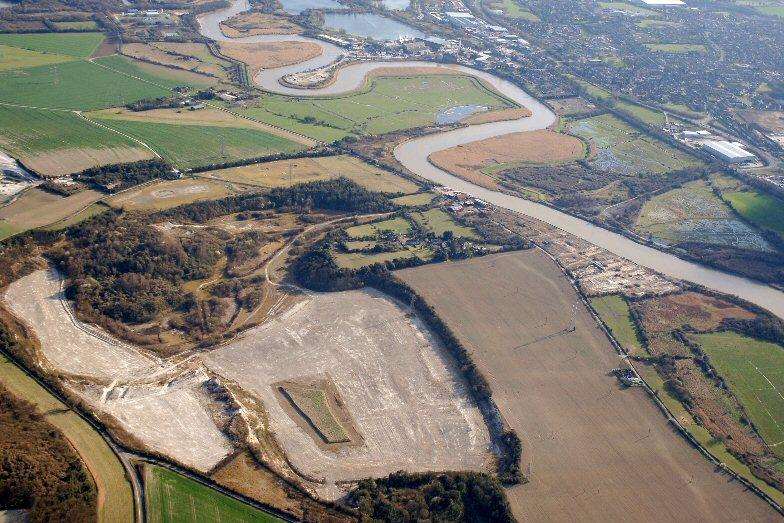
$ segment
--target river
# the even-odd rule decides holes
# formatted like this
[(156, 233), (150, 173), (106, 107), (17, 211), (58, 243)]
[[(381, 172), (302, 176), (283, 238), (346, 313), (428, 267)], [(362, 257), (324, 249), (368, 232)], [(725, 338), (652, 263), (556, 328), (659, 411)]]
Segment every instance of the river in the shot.
[[(360, 88), (369, 72), (377, 68), (423, 66), (447, 68), (480, 78), (491, 85), (501, 93), (532, 112), (532, 116), (516, 120), (475, 125), (413, 139), (398, 146), (394, 151), (395, 158), (409, 170), (425, 179), (468, 194), (503, 208), (538, 219), (638, 264), (671, 277), (695, 283), (720, 292), (735, 295), (770, 311), (784, 319), (784, 293), (762, 283), (681, 259), (673, 255), (640, 244), (620, 234), (615, 233), (549, 207), (521, 198), (486, 189), (456, 177), (432, 165), (428, 160), (430, 154), (444, 149), (510, 133), (543, 129), (552, 124), (557, 117), (549, 108), (512, 83), (485, 72), (461, 66), (411, 61), (383, 62), (365, 62), (351, 65), (339, 70), (335, 81), (326, 87), (318, 89), (296, 89), (282, 85), (278, 80), (286, 74), (308, 70), (330, 63), (345, 52), (332, 44), (299, 36), (281, 35), (267, 35), (234, 40), (247, 42), (270, 41), (309, 41), (318, 43), (325, 50), (319, 57), (287, 67), (263, 71), (254, 79), (261, 88), (271, 92), (299, 96), (318, 96), (340, 94)], [(203, 35), (218, 40), (228, 40), (220, 31), (218, 22), (249, 8), (246, 0), (235, 0), (231, 7), (205, 15), (199, 19)]]

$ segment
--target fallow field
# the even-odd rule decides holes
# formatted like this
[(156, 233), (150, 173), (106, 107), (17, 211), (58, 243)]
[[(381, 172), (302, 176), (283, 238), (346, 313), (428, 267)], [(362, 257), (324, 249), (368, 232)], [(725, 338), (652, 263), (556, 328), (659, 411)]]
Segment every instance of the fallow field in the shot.
[[(780, 517), (769, 505), (726, 477), (676, 434), (642, 389), (622, 389), (609, 371), (623, 364), (564, 276), (547, 257), (536, 251), (522, 251), (458, 262), (445, 266), (425, 266), (396, 273), (428, 301), (465, 344), (488, 379), (501, 413), (522, 439), (522, 467), (530, 482), (506, 491), (518, 520), (557, 521), (576, 520), (585, 521), (634, 520), (775, 521)], [(576, 307), (574, 331), (570, 331), (572, 307)]]

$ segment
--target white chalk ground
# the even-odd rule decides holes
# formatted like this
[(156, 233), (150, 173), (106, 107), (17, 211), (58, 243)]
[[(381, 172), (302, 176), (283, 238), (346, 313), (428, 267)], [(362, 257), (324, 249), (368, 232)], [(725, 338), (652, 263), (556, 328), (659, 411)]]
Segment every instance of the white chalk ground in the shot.
[[(485, 470), (490, 456), (490, 437), (481, 413), (470, 398), (449, 356), (419, 320), (407, 317), (402, 309), (379, 293), (365, 290), (315, 295), (271, 322), (248, 331), (242, 338), (205, 356), (204, 363), (209, 368), (259, 395), (270, 415), (271, 428), (295, 467), (309, 476), (325, 480), (325, 487), (317, 489), (324, 498), (335, 498), (343, 494), (334, 482), (384, 476), (398, 470), (416, 471), (435, 470)], [(281, 407), (272, 388), (274, 382), (329, 372), (364, 440), (364, 446), (343, 449), (336, 453), (320, 449)]]
[(40, 342), (47, 365), (57, 371), (80, 375), (97, 380), (95, 385), (70, 386), (72, 390), (98, 410), (114, 416), (126, 430), (151, 449), (201, 471), (207, 471), (232, 451), (232, 445), (226, 436), (217, 428), (205, 406), (207, 399), (201, 387), (207, 376), (188, 367), (186, 379), (178, 379), (168, 385), (164, 384), (181, 371), (142, 353), (130, 345), (119, 341), (100, 329), (82, 323), (72, 318), (61, 291), (61, 278), (54, 270), (41, 270), (14, 282), (3, 297), (10, 310), (33, 329)]

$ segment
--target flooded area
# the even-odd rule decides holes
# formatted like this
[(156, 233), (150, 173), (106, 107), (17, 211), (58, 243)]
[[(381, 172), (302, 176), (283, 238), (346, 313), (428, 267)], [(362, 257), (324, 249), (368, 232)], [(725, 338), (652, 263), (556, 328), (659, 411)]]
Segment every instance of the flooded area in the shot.
[(357, 13), (338, 14), (330, 13), (325, 15), (325, 28), (345, 32), (355, 36), (371, 38), (384, 41), (397, 40), (403, 38), (425, 38), (425, 33), (389, 18), (370, 13)]
[(300, 14), (306, 10), (311, 9), (340, 9), (344, 7), (334, 0), (280, 0), (283, 10), (291, 14)]
[(479, 112), (486, 111), (488, 107), (480, 105), (463, 105), (461, 106), (456, 106), (440, 111), (436, 116), (435, 122), (439, 125), (444, 125), (457, 123), (467, 117)]

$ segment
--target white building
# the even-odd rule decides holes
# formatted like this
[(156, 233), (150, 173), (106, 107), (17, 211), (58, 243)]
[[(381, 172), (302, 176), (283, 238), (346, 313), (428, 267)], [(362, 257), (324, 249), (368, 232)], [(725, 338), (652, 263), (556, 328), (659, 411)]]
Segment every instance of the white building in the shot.
[(742, 163), (748, 161), (752, 161), (756, 159), (755, 155), (745, 149), (743, 144), (739, 142), (732, 142), (724, 140), (706, 140), (700, 143), (703, 148), (713, 155), (731, 164)]

